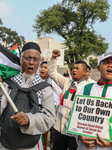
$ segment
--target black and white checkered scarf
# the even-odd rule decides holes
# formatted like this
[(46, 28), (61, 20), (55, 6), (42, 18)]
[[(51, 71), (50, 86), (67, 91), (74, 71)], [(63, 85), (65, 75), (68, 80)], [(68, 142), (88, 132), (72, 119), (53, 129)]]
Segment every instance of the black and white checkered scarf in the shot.
[[(20, 71), (20, 73), (10, 79), (12, 80), (16, 83), (21, 87), (22, 81), (22, 74)], [(35, 79), (34, 80), (30, 82), (29, 87), (31, 87), (41, 82), (43, 82), (39, 75), (39, 74), (36, 73)], [(41, 104), (42, 92), (40, 89), (36, 94), (37, 94), (38, 98), (39, 104)]]

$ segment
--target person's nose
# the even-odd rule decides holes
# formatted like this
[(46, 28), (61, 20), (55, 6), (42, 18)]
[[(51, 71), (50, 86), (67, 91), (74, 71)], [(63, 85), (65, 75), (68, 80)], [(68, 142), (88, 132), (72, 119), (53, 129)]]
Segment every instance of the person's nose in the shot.
[(112, 61), (110, 64), (110, 65), (112, 69)]
[(76, 72), (76, 68), (75, 69), (74, 67), (73, 72)]
[(30, 59), (30, 64), (34, 64), (34, 60), (32, 59)]

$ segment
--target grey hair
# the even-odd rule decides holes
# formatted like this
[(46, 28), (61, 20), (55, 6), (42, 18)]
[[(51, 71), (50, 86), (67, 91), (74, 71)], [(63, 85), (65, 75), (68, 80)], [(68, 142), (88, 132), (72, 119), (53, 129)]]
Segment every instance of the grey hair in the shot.
[(20, 58), (20, 63), (22, 67), (22, 60), (24, 52), (22, 52)]

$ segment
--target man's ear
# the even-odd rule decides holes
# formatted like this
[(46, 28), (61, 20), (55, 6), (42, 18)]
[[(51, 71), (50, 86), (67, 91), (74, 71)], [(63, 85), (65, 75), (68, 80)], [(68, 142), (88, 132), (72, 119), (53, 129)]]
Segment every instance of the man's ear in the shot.
[(100, 66), (98, 64), (97, 69), (97, 71), (100, 71)]
[(84, 76), (86, 76), (87, 70), (84, 70)]

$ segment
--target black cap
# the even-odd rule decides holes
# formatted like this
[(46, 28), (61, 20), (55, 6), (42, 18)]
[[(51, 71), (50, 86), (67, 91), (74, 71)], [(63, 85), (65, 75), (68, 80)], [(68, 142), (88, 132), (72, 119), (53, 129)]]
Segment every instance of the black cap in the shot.
[(40, 48), (38, 44), (34, 42), (29, 42), (27, 43), (23, 46), (22, 51), (23, 52), (29, 49), (34, 49), (40, 52), (38, 53), (42, 53), (41, 52)]

